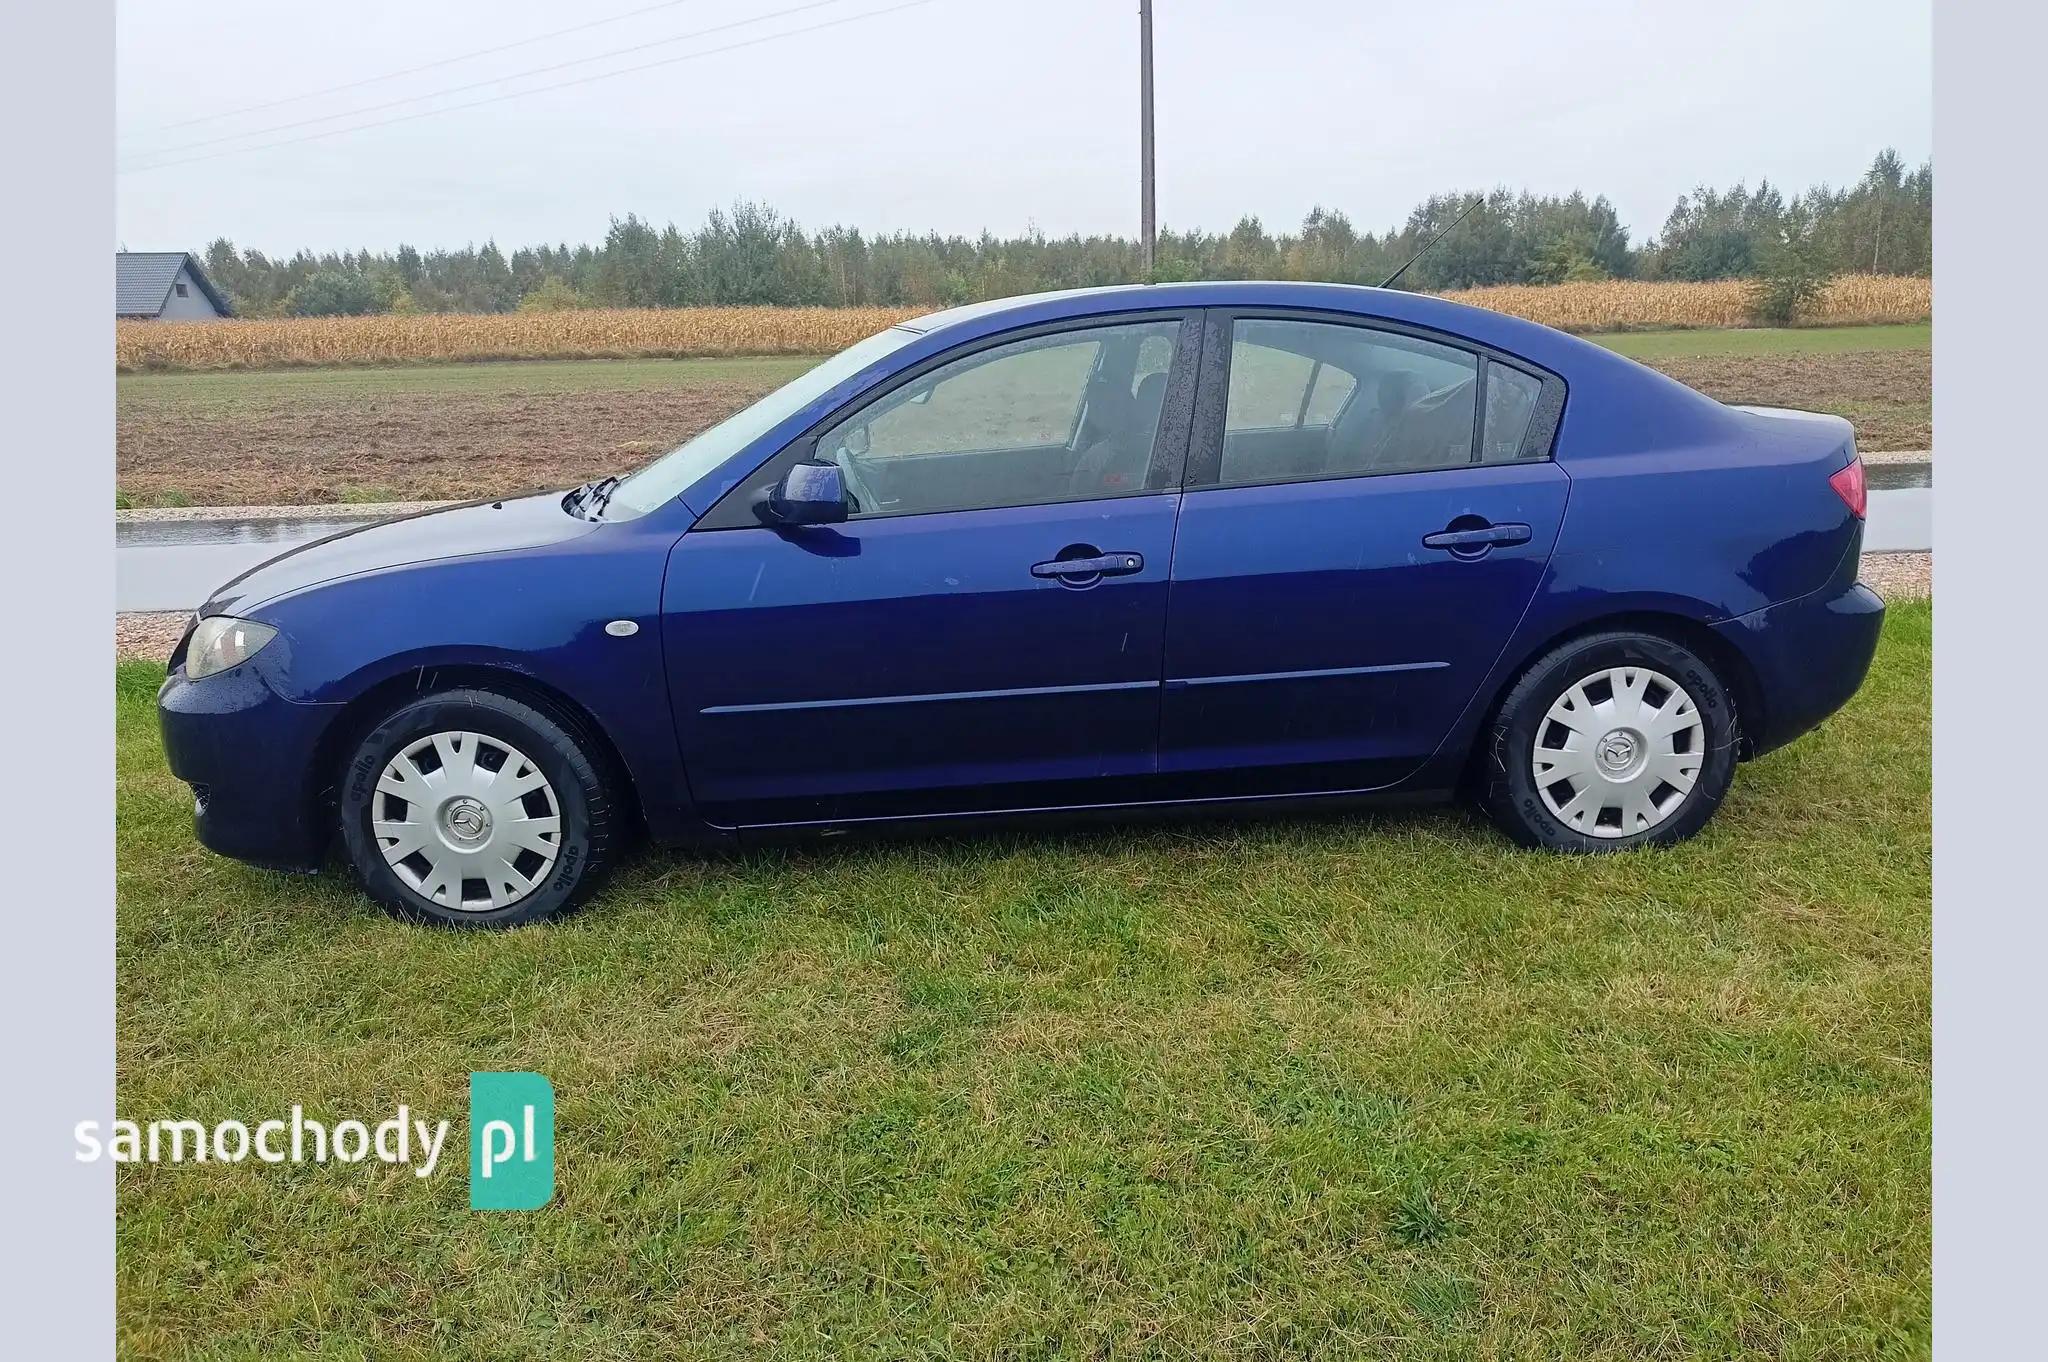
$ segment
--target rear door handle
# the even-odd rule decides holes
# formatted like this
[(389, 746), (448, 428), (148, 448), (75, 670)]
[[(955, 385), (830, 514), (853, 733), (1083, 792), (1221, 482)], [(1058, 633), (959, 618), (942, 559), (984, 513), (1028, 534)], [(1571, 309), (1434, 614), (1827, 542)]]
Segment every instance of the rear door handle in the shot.
[(1494, 546), (1527, 543), (1532, 537), (1531, 529), (1527, 524), (1505, 523), (1466, 529), (1441, 531), (1425, 535), (1421, 543), (1428, 548), (1454, 551), (1470, 550)]
[(1117, 552), (1091, 557), (1053, 560), (1032, 565), (1029, 572), (1035, 577), (1061, 579), (1090, 578), (1105, 576), (1124, 575), (1141, 571), (1144, 564), (1143, 556), (1134, 552)]

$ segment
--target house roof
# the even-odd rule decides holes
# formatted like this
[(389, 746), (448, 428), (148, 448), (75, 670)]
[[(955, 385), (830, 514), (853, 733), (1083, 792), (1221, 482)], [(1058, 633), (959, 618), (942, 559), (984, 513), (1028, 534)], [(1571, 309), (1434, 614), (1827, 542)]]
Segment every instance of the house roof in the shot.
[(189, 269), (191, 278), (222, 315), (232, 315), (226, 298), (206, 275), (197, 257), (187, 252), (116, 252), (115, 263), (115, 315), (154, 317), (161, 313), (181, 269)]

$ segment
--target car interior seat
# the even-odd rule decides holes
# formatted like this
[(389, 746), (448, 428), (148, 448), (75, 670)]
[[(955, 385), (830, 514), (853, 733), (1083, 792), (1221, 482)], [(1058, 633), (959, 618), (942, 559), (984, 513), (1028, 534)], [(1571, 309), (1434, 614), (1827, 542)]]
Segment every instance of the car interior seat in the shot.
[(1332, 474), (1359, 472), (1381, 466), (1389, 451), (1399, 449), (1408, 414), (1426, 395), (1423, 380), (1411, 371), (1396, 368), (1376, 375), (1369, 391), (1359, 391), (1340, 413), (1331, 429), (1326, 471)]
[(1096, 422), (1097, 411), (1091, 398), (1090, 425), (1097, 438), (1084, 450), (1068, 480), (1067, 495), (1077, 498), (1114, 494), (1144, 488), (1168, 379), (1163, 371), (1141, 378), (1132, 397), (1112, 405), (1118, 409), (1114, 422)]

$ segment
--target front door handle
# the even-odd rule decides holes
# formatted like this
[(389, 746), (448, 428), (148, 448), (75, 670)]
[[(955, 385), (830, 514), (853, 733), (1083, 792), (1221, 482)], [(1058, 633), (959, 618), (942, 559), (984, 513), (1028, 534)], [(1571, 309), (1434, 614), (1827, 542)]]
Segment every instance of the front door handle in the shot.
[(1142, 555), (1134, 552), (1115, 552), (1093, 556), (1051, 560), (1031, 565), (1030, 572), (1034, 577), (1069, 580), (1131, 574), (1142, 570), (1144, 563)]
[(1472, 528), (1441, 531), (1425, 535), (1421, 542), (1427, 548), (1469, 553), (1500, 545), (1522, 544), (1530, 541), (1532, 533), (1529, 525), (1518, 523), (1506, 523)]

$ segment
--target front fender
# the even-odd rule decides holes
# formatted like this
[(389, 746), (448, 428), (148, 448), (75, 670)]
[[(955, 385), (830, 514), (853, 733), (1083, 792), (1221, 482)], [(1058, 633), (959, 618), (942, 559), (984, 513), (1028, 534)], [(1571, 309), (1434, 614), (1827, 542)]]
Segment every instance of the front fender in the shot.
[(516, 677), (561, 695), (585, 711), (616, 750), (632, 781), (652, 835), (659, 841), (686, 840), (696, 828), (667, 697), (660, 627), (661, 581), (674, 532), (644, 529), (645, 521), (607, 526), (569, 542), (499, 554), (436, 560), (348, 576), (271, 600), (248, 614), (279, 629), (279, 638), (252, 659), (271, 689), (286, 700), (360, 718), (352, 708), (367, 697), (387, 699), (411, 677), (424, 686), (436, 670), (486, 671)]

